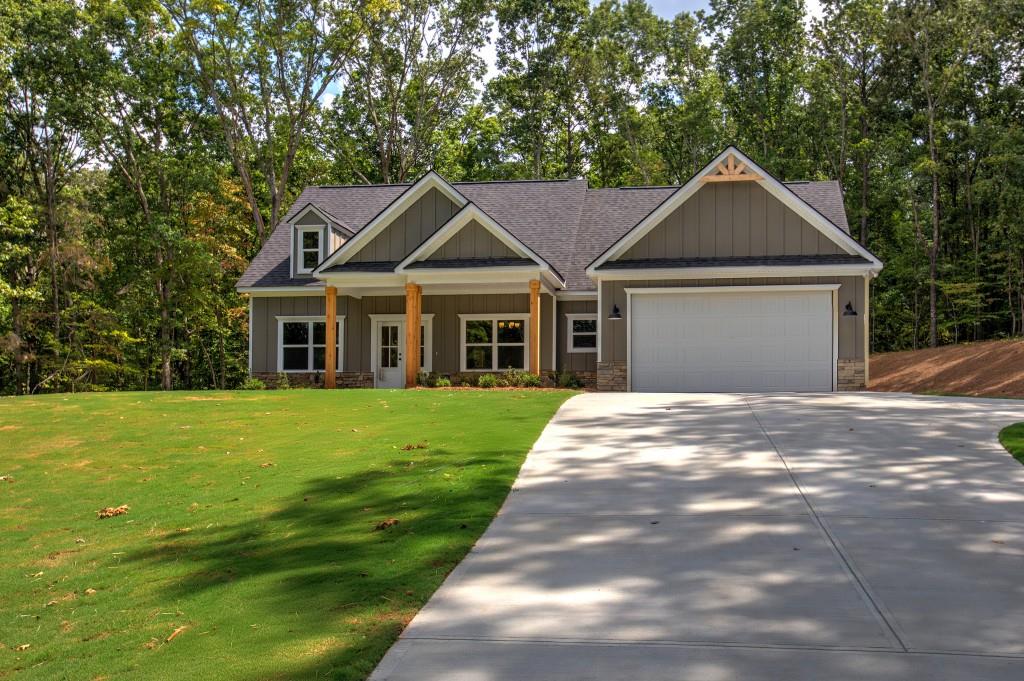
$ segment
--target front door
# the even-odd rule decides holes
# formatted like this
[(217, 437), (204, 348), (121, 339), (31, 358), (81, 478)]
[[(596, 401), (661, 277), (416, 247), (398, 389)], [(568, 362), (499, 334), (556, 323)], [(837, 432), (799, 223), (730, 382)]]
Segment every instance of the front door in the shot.
[(392, 321), (377, 322), (377, 337), (378, 341), (376, 350), (377, 364), (376, 386), (382, 388), (402, 388), (405, 384), (404, 359), (404, 322)]

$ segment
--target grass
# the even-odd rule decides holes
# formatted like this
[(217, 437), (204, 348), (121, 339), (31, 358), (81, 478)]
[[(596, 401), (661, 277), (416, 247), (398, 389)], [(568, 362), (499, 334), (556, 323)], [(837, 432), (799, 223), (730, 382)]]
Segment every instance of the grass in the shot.
[[(572, 393), (553, 391), (296, 391), (54, 395), (0, 400), (0, 523), (0, 678), (32, 679), (169, 678), (240, 679), (364, 679), (406, 624), (479, 537), (503, 501), (525, 455), (554, 411)], [(98, 509), (129, 504), (128, 514), (99, 520)], [(375, 526), (393, 517), (399, 523), (381, 531)]]
[(1006, 449), (1012, 455), (1024, 465), (1024, 422), (1014, 424), (1003, 429), (999, 435), (999, 440)]

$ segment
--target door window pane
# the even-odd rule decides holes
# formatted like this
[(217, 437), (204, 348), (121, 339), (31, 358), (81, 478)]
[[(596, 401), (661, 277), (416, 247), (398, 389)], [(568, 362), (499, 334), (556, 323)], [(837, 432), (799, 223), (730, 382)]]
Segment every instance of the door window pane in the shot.
[(524, 346), (520, 345), (516, 346), (498, 346), (498, 369), (502, 370), (507, 369), (521, 369), (525, 368), (524, 361)]

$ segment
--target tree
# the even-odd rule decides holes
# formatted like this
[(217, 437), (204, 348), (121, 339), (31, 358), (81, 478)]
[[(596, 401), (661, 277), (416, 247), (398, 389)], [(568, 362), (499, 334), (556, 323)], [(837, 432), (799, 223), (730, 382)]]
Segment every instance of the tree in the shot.
[[(175, 44), (189, 57), (195, 76), (196, 88), (219, 118), (224, 141), (247, 198), (258, 240), (262, 244), (281, 217), (294, 161), (322, 98), (363, 45), (366, 18), (375, 16), (382, 5), (374, 0), (282, 0), (271, 2), (256, 0), (211, 3), (200, 0), (162, 0), (175, 24)], [(262, 212), (262, 198), (269, 203), (267, 215)]]

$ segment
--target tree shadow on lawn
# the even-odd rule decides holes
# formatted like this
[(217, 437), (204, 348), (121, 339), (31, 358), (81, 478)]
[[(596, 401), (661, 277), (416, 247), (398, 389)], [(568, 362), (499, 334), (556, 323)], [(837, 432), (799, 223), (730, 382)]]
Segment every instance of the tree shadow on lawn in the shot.
[[(255, 621), (271, 622), (280, 628), (270, 641), (261, 640), (262, 649), (244, 650), (245, 642), (235, 640), (235, 649), (243, 651), (234, 664), (236, 672), (231, 678), (365, 678), (415, 614), (484, 531), (508, 493), (524, 454), (516, 451), (491, 451), (472, 456), (432, 449), (426, 462), (410, 465), (410, 458), (376, 462), (384, 469), (308, 480), (292, 498), (282, 499), (280, 508), (238, 523), (164, 536), (151, 548), (126, 557), (129, 562), (156, 569), (177, 564), (191, 564), (161, 588), (166, 598), (185, 601), (213, 590), (223, 590), (223, 597), (244, 598), (241, 610), (203, 613), (222, 630), (240, 631)], [(257, 657), (276, 661), (249, 674), (242, 666)], [(393, 518), (399, 523), (385, 529), (376, 529), (379, 522)]]

